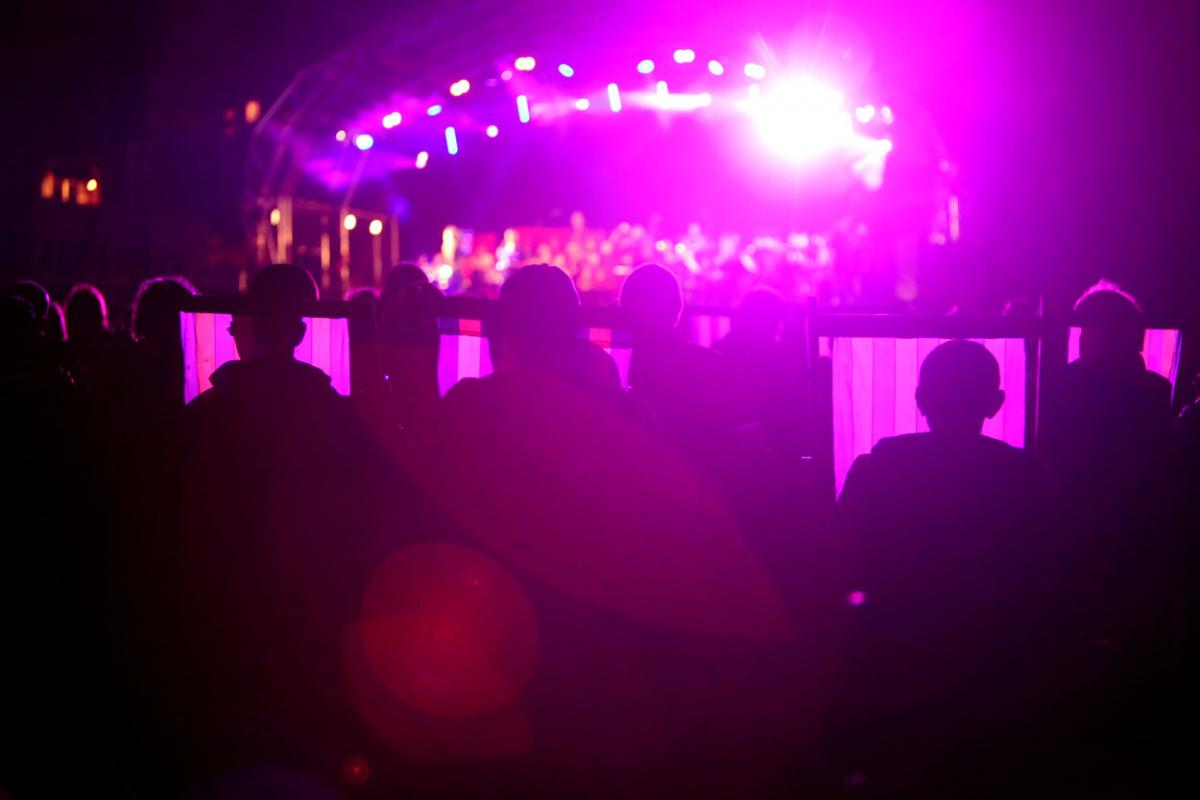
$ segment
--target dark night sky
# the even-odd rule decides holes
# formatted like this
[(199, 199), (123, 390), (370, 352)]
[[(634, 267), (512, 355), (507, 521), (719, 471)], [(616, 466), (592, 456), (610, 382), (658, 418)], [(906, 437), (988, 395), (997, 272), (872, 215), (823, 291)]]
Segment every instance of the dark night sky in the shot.
[[(1200, 123), (1200, 9), (1196, 3), (1043, 0), (1035, 2), (828, 0), (823, 2), (737, 4), (739, 25), (760, 25), (766, 35), (789, 29), (789, 20), (823, 16), (854, 21), (872, 41), (877, 77), (919, 98), (964, 166), (968, 236), (982, 269), (1064, 293), (1104, 273), (1126, 282), (1163, 308), (1190, 306), (1198, 299), (1200, 238), (1200, 160), (1195, 142)], [(196, 3), (20, 0), (6, 5), (2, 62), (5, 88), (3, 197), (0, 237), (20, 261), (38, 178), (50, 157), (111, 158), (133, 141), (182, 126), (202, 136), (221, 109), (255, 96), (269, 103), (295, 72), (386, 21), (453, 12), (458, 3), (416, 4), (362, 0), (331, 2), (252, 0)], [(555, 25), (567, 14), (581, 25), (606, 24), (612, 29), (639, 15), (682, 30), (717, 29), (732, 12), (727, 4), (650, 4), (618, 1), (554, 12)], [(494, 3), (510, 25), (539, 25), (541, 2)]]

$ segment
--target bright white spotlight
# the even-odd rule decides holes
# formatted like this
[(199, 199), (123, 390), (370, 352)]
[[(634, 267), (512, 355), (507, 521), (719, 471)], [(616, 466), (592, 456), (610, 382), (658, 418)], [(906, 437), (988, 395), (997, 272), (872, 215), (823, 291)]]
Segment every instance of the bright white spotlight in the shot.
[(426, 151), (421, 151), (416, 155), (414, 164), (417, 169), (424, 169), (427, 165), (429, 158), (429, 153)]
[(570, 65), (563, 63), (558, 66), (558, 70), (561, 75), (566, 78), (571, 78), (574, 74), (574, 69)]
[(490, 138), (496, 138), (499, 133), (499, 127), (493, 124), (486, 127), (486, 135)]
[(347, 139), (347, 134), (345, 130), (338, 130), (335, 135), (335, 139), (339, 142), (343, 142)]
[(447, 151), (450, 155), (456, 155), (459, 150), (455, 128), (451, 126), (445, 129), (445, 135)]
[(532, 71), (536, 66), (536, 60), (531, 56), (523, 56), (517, 58), (514, 62), (515, 69), (519, 71)]
[(383, 230), (383, 223), (380, 219), (375, 219), (370, 222), (368, 227), (369, 233), (373, 236), (379, 236)]
[(357, 217), (352, 212), (345, 215), (343, 222), (343, 227), (348, 231), (353, 231), (357, 225)]
[(587, 111), (590, 107), (590, 103), (589, 99), (585, 98), (581, 98), (575, 101), (575, 108), (580, 111)]
[(464, 78), (457, 81), (451, 85), (450, 90), (451, 95), (456, 97), (464, 95), (470, 90), (471, 86), (470, 81)]
[(753, 80), (761, 80), (765, 77), (766, 73), (765, 67), (759, 64), (751, 62), (746, 64), (744, 68), (744, 74), (749, 78)]
[(382, 124), (385, 129), (390, 129), (399, 125), (402, 121), (402, 117), (401, 113), (397, 111), (393, 111), (382, 118)]
[(655, 66), (654, 61), (648, 58), (640, 61), (637, 65), (637, 71), (642, 74), (649, 74), (653, 73)]
[(724, 72), (724, 66), (718, 60), (710, 60), (708, 63), (708, 69), (711, 74), (715, 76), (721, 76)]
[(865, 124), (870, 122), (875, 116), (876, 111), (874, 105), (867, 105), (858, 107), (855, 111), (855, 116), (859, 122)]
[(374, 144), (374, 138), (369, 134), (364, 133), (356, 136), (354, 140), (355, 146), (361, 151), (365, 151), (371, 149)]
[(278, 226), (281, 222), (281, 212), (279, 208), (273, 208), (269, 213), (269, 223), (273, 226)]
[(677, 49), (673, 55), (675, 62), (681, 64), (694, 62), (695, 58), (695, 54), (694, 50), (688, 49)]
[(522, 94), (517, 96), (516, 101), (519, 121), (522, 123), (528, 123), (530, 120), (530, 110), (527, 96)]
[(882, 106), (880, 110), (880, 117), (885, 124), (890, 125), (894, 123), (894, 115), (892, 109), (888, 106)]
[(805, 161), (850, 142), (854, 136), (850, 114), (841, 108), (844, 98), (841, 92), (824, 85), (810, 78), (804, 77), (784, 81), (744, 105), (745, 110), (754, 119), (760, 134), (767, 146), (781, 155), (795, 161)]
[(622, 106), (619, 88), (616, 83), (610, 83), (607, 87), (607, 92), (610, 108), (614, 112), (619, 112)]
[(427, 115), (433, 117), (438, 115), (443, 112), (443, 107), (439, 104), (434, 104), (429, 106), (427, 110)]

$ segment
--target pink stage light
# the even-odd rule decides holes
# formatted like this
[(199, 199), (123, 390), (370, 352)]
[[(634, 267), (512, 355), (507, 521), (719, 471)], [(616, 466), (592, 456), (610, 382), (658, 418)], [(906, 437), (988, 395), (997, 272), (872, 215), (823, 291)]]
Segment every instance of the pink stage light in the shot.
[(610, 108), (613, 112), (617, 112), (621, 111), (622, 105), (619, 88), (616, 83), (610, 83), (607, 87), (607, 92)]
[(770, 149), (792, 161), (805, 161), (829, 151), (852, 140), (854, 136), (850, 114), (841, 109), (844, 99), (842, 93), (807, 77), (786, 80), (776, 85), (768, 92), (745, 103), (743, 107), (755, 121), (761, 137)]

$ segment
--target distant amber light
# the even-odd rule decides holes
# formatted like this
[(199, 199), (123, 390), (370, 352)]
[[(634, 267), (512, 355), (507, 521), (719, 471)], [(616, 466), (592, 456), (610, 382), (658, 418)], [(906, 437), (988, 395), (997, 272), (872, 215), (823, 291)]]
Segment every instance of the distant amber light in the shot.
[(357, 225), (357, 216), (351, 213), (352, 214), (346, 214), (343, 220), (343, 225), (346, 231), (353, 231)]
[(245, 104), (244, 113), (246, 123), (251, 124), (256, 123), (261, 116), (262, 109), (260, 101), (252, 99)]
[(86, 188), (88, 192), (94, 192), (98, 189), (99, 185), (96, 179), (93, 178), (88, 180), (86, 184)]
[(272, 226), (279, 226), (281, 219), (281, 213), (279, 208), (273, 208), (269, 214), (269, 221)]
[(379, 236), (383, 230), (383, 221), (376, 219), (369, 222), (369, 233), (374, 236)]

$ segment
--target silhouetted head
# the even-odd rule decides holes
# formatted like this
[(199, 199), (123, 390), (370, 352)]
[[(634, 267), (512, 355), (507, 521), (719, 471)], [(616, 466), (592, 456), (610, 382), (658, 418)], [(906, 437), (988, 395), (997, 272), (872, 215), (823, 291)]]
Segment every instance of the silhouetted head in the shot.
[(577, 343), (580, 321), (580, 301), (572, 280), (563, 269), (547, 264), (536, 264), (523, 267), (512, 273), (501, 287), (491, 339), (495, 347), (498, 366), (519, 365), (534, 369), (555, 370), (563, 366), (562, 358)]
[(953, 340), (940, 345), (927, 356), (920, 369), (916, 398), (918, 407), (935, 433), (968, 434), (979, 435), (985, 421), (999, 412), (1004, 400), (1004, 393), (1000, 389), (1000, 372), (997, 360), (982, 344), (965, 340)]
[(620, 291), (619, 306), (629, 316), (633, 324), (642, 330), (660, 332), (668, 332), (678, 325), (683, 308), (683, 296), (679, 280), (671, 271), (657, 264), (647, 263), (636, 268), (625, 280)]
[(1081, 330), (1080, 339), (1080, 359), (1086, 363), (1109, 363), (1122, 364), (1141, 354), (1145, 332), (1145, 328), (1141, 310), (1133, 297), (1114, 284), (1101, 282), (1087, 290), (1075, 305), (1075, 313)]
[(774, 342), (778, 339), (784, 318), (785, 306), (781, 295), (773, 289), (760, 286), (745, 295), (732, 316), (731, 323), (732, 332), (747, 340), (767, 342)]
[(107, 332), (108, 326), (107, 308), (103, 295), (97, 287), (84, 283), (74, 285), (69, 294), (65, 306), (66, 323), (68, 339), (74, 342), (85, 342), (94, 340)]
[(56, 302), (50, 301), (42, 327), (45, 337), (58, 343), (66, 340), (67, 336), (65, 318), (65, 314), (62, 307)]
[(7, 293), (22, 298), (28, 302), (33, 309), (38, 321), (45, 319), (51, 300), (48, 291), (40, 284), (31, 280), (22, 280), (15, 283), (8, 289)]
[(381, 297), (385, 299), (398, 294), (410, 286), (417, 283), (427, 283), (428, 279), (424, 271), (413, 263), (401, 263), (391, 268), (384, 277)]
[(245, 301), (245, 313), (235, 316), (231, 328), (241, 360), (249, 360), (265, 357), (292, 357), (295, 348), (303, 340), (306, 329), (302, 313), (302, 306), (318, 299), (317, 285), (307, 271), (292, 264), (276, 264), (264, 268), (253, 277)]
[(182, 302), (197, 293), (188, 279), (176, 276), (165, 276), (150, 279), (143, 282), (136, 293), (132, 313), (133, 334), (137, 340), (165, 344), (178, 344), (180, 333), (178, 310)]

